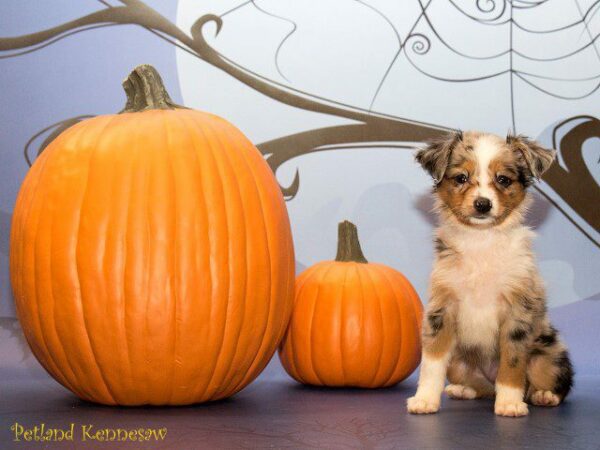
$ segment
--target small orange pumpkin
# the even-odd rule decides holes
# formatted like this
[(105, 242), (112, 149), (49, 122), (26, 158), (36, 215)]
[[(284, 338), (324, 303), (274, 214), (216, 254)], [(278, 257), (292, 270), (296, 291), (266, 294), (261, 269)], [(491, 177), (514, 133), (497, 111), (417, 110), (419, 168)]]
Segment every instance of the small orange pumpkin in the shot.
[(284, 333), (293, 304), (294, 256), (290, 226), (282, 194), (270, 169), (257, 149), (237, 128), (218, 116), (173, 105), (156, 70), (147, 65), (136, 68), (124, 83), (128, 102), (121, 114), (95, 117), (67, 129), (46, 148), (26, 176), (15, 206), (11, 234), (11, 276), (18, 316), (34, 355), (54, 378), (84, 400), (108, 404), (133, 405), (177, 405), (220, 399), (238, 392), (258, 375), (271, 358)]
[(356, 226), (346, 221), (339, 224), (338, 250), (335, 261), (323, 261), (309, 268), (297, 277), (295, 302), (291, 320), (279, 350), (280, 359), (287, 373), (300, 383), (337, 387), (355, 387), (374, 388), (394, 385), (409, 376), (420, 363), (420, 331), (423, 307), (411, 283), (399, 272), (385, 265), (367, 262), (360, 247)]

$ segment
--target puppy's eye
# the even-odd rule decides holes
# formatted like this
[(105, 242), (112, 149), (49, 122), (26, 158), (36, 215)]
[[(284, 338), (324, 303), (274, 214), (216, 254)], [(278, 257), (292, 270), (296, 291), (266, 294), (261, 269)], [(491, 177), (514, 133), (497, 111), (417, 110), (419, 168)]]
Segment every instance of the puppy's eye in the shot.
[(501, 185), (505, 187), (507, 187), (511, 185), (512, 184), (512, 180), (509, 178), (503, 175), (499, 175), (498, 177), (497, 175), (496, 181)]
[(463, 184), (467, 182), (468, 181), (468, 177), (464, 174), (459, 174), (454, 177), (454, 180), (459, 184)]

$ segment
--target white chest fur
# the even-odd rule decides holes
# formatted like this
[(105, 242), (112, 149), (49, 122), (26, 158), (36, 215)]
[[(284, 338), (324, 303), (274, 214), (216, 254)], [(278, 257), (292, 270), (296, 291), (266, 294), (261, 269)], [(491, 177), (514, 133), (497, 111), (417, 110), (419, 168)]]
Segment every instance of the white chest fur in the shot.
[(497, 347), (500, 320), (507, 305), (503, 299), (503, 294), (508, 293), (513, 286), (518, 286), (532, 268), (533, 260), (529, 249), (532, 232), (523, 226), (509, 231), (487, 230), (440, 230), (439, 234), (443, 241), (454, 250), (454, 256), (438, 263), (438, 267), (444, 280), (457, 296), (457, 330), (459, 343), (468, 347), (477, 347), (486, 352), (492, 352)]

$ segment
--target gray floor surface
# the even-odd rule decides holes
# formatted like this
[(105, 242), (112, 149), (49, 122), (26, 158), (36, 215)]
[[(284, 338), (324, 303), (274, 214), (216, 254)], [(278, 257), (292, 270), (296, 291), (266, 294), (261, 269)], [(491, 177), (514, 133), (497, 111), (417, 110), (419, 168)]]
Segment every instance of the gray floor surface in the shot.
[[(259, 380), (231, 399), (203, 405), (167, 408), (124, 408), (106, 407), (82, 402), (47, 377), (23, 377), (0, 373), (3, 380), (0, 395), (0, 448), (104, 448), (225, 449), (242, 448), (411, 449), (600, 449), (600, 378), (579, 377), (575, 390), (567, 402), (558, 408), (530, 407), (530, 416), (518, 419), (495, 417), (492, 400), (476, 400), (466, 401), (443, 399), (442, 410), (437, 415), (413, 416), (406, 413), (404, 400), (415, 392), (415, 376), (393, 388), (377, 390), (336, 390), (301, 386), (290, 380)], [(108, 442), (82, 441), (81, 425), (92, 425), (94, 430), (105, 428), (168, 428), (163, 442)], [(16, 422), (29, 427), (44, 422), (47, 427), (67, 427), (75, 423), (75, 442), (50, 443), (15, 441), (10, 428)]]

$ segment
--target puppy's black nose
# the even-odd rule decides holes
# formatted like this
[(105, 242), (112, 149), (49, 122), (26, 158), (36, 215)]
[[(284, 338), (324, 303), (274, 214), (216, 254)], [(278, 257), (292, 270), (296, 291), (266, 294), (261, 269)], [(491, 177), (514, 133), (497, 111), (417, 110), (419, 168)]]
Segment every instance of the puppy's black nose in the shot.
[(474, 202), (474, 208), (480, 213), (486, 213), (490, 211), (492, 207), (492, 204), (490, 200), (486, 198), (482, 197), (478, 197)]

